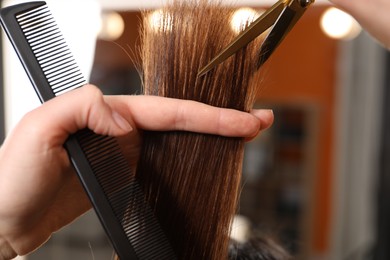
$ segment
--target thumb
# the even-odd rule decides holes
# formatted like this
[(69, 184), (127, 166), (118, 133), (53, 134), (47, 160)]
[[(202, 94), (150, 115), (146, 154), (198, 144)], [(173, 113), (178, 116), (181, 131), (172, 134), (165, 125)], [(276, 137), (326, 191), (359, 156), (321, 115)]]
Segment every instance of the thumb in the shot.
[(45, 103), (35, 110), (29, 113), (28, 117), (34, 121), (34, 125), (43, 131), (45, 136), (54, 138), (62, 144), (67, 139), (69, 135), (81, 129), (88, 128), (98, 134), (116, 136), (124, 135), (132, 130), (131, 125), (118, 112), (114, 111), (104, 100), (102, 92), (96, 87), (92, 85), (87, 85), (67, 93), (53, 99)]

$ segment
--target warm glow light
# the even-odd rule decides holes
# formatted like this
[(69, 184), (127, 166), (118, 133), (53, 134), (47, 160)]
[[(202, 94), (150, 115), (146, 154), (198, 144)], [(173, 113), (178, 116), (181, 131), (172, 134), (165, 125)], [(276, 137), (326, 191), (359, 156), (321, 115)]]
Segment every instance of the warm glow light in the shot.
[(332, 7), (326, 10), (321, 19), (321, 28), (329, 37), (337, 39), (342, 39), (346, 40), (355, 38), (359, 34), (361, 30), (360, 26), (354, 18), (348, 14), (336, 8)]
[(170, 14), (168, 13), (166, 13), (159, 9), (153, 12), (149, 15), (149, 23), (153, 30), (157, 32), (160, 31), (171, 31), (172, 29), (172, 18)]
[(110, 41), (116, 40), (121, 37), (124, 31), (125, 27), (125, 23), (121, 15), (116, 12), (106, 12), (102, 14), (102, 16), (101, 29), (99, 33), (99, 38), (101, 39), (108, 40), (112, 40)]
[(246, 26), (255, 20), (260, 16), (259, 12), (251, 8), (239, 8), (233, 15), (231, 21), (231, 26), (234, 31), (234, 32), (238, 33), (242, 31)]

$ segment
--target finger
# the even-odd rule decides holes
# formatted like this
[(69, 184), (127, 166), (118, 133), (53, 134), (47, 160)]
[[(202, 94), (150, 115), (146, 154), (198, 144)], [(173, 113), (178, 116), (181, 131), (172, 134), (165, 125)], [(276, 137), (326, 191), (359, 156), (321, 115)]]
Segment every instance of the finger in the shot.
[(253, 109), (250, 113), (252, 114), (260, 120), (260, 127), (257, 132), (253, 135), (245, 138), (245, 141), (249, 142), (250, 141), (257, 137), (261, 132), (269, 128), (273, 123), (274, 119), (274, 115), (272, 110), (268, 109)]
[(179, 130), (213, 134), (225, 136), (246, 137), (251, 137), (257, 134), (261, 128), (262, 122), (269, 126), (271, 119), (269, 113), (261, 113), (257, 112), (252, 114), (231, 109), (224, 109), (211, 106), (194, 101), (166, 98), (154, 96), (106, 96), (106, 102), (110, 104), (114, 110), (119, 111), (124, 118), (128, 117), (133, 119), (137, 127), (148, 130), (162, 131)]
[(260, 120), (260, 131), (268, 129), (273, 124), (274, 118), (273, 110), (269, 109), (254, 109), (249, 112)]
[(44, 137), (55, 137), (59, 143), (63, 143), (69, 135), (81, 129), (88, 128), (99, 134), (104, 134), (116, 136), (125, 134), (132, 130), (130, 124), (118, 113), (112, 110), (110, 106), (105, 103), (102, 93), (97, 87), (91, 85), (87, 85), (55, 98), (47, 102), (35, 110), (29, 113), (25, 116), (24, 120), (26, 124), (33, 125), (36, 131)]

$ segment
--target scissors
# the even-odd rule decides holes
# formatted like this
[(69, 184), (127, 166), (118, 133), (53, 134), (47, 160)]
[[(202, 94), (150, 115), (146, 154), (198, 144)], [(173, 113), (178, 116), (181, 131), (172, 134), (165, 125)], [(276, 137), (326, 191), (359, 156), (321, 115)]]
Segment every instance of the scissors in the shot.
[(242, 32), (223, 50), (217, 55), (204, 67), (198, 72), (198, 77), (205, 75), (208, 72), (247, 45), (265, 31), (273, 26), (263, 42), (259, 54), (259, 58), (257, 62), (257, 70), (264, 64), (301, 17), (307, 9), (316, 0), (280, 0), (272, 6)]

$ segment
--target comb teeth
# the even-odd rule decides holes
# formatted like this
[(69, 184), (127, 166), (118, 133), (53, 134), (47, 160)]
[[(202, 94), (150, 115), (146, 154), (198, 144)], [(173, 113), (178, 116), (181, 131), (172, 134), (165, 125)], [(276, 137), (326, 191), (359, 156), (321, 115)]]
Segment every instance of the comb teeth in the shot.
[[(172, 260), (176, 258), (174, 253), (151, 208), (145, 200), (141, 187), (132, 174), (129, 166), (115, 138), (95, 134), (91, 130), (85, 129), (70, 136), (64, 146), (68, 151), (72, 162), (101, 222), (119, 257), (124, 260), (137, 259), (143, 260), (156, 259)], [(74, 89), (86, 83), (59, 29), (45, 2), (29, 2), (5, 8), (0, 11), (0, 21), (16, 51), (41, 101), (43, 102)]]
[(118, 149), (117, 144), (115, 139), (105, 136), (91, 135), (89, 130), (85, 130), (77, 135), (79, 141), (99, 183), (107, 197), (117, 219), (120, 223), (130, 243), (133, 247), (139, 259), (176, 259), (168, 243), (166, 238), (157, 221), (149, 205), (145, 203), (144, 195), (139, 185), (131, 173), (126, 160)]
[(55, 96), (57, 96), (79, 87), (87, 83), (83, 76), (68, 47), (68, 46), (46, 4), (27, 12), (16, 15), (16, 19), (23, 33), (51, 88)]

